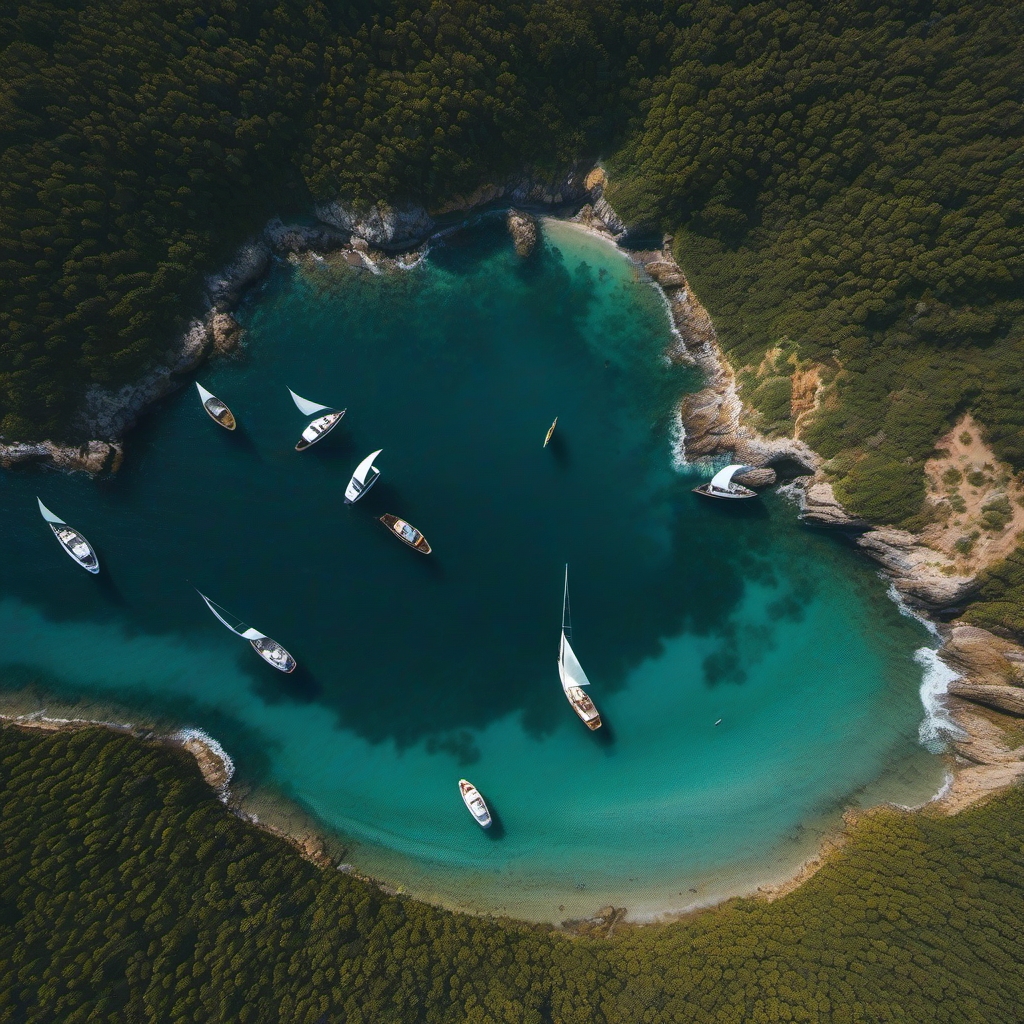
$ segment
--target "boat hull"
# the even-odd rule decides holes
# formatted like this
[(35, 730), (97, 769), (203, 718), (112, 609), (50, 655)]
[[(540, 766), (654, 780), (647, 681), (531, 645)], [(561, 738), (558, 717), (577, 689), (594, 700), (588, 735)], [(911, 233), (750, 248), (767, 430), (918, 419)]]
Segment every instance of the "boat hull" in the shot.
[[(431, 554), (432, 548), (421, 533), (405, 521), (393, 515), (385, 514), (380, 517), (380, 521), (402, 542), (422, 554)], [(408, 528), (408, 535), (404, 528)]]
[(98, 574), (100, 570), (98, 559), (94, 550), (87, 540), (79, 533), (73, 529), (63, 524), (59, 525), (50, 523), (51, 529), (65, 553), (77, 564), (92, 574)]
[(557, 416), (554, 421), (551, 425), (547, 432), (543, 443), (543, 447), (546, 448), (551, 440), (556, 428), (557, 422)]
[(234, 416), (228, 407), (218, 399), (212, 398), (207, 400), (203, 403), (203, 407), (212, 420), (220, 426), (227, 430), (232, 431), (236, 430), (237, 422)]
[(378, 472), (361, 485), (354, 480), (350, 482), (346, 489), (344, 500), (344, 504), (353, 504), (362, 498), (374, 485), (379, 479), (381, 474)]
[(249, 641), (256, 653), (268, 664), (279, 671), (288, 674), (292, 673), (297, 666), (295, 659), (279, 644), (269, 638), (254, 639)]
[(728, 492), (716, 490), (712, 491), (709, 484), (704, 484), (692, 489), (694, 493), (709, 498), (719, 500), (743, 500), (758, 497), (758, 493), (751, 489), (737, 484), (733, 485), (734, 489)]
[(490, 828), (493, 820), (488, 807), (482, 796), (476, 788), (465, 779), (461, 779), (459, 783), (460, 793), (467, 808), (478, 825), (485, 829)]
[(593, 732), (601, 727), (602, 723), (599, 712), (591, 699), (581, 687), (571, 686), (563, 688), (568, 701), (583, 723)]
[(295, 447), (295, 451), (304, 451), (325, 437), (335, 428), (344, 416), (347, 410), (336, 411), (312, 420), (303, 432)]

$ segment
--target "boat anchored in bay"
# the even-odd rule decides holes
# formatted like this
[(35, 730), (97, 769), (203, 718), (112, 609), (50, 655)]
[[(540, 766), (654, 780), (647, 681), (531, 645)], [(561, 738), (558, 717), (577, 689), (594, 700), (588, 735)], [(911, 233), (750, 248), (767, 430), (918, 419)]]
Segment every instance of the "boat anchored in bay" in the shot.
[(82, 534), (67, 525), (64, 521), (49, 510), (37, 496), (39, 508), (43, 518), (47, 522), (64, 551), (78, 564), (94, 575), (99, 573), (99, 563), (95, 551)]
[(543, 443), (543, 447), (546, 448), (551, 440), (556, 428), (558, 417), (556, 416), (547, 432)]
[(305, 415), (316, 417), (307, 425), (295, 447), (295, 451), (303, 451), (327, 435), (340, 422), (347, 410), (339, 410), (313, 402), (299, 396), (289, 388), (289, 392), (297, 408)]
[(292, 673), (297, 666), (296, 661), (283, 646), (255, 629), (240, 622), (238, 626), (246, 626), (242, 630), (230, 623), (218, 610), (218, 606), (202, 593), (197, 591), (215, 617), (234, 634), (247, 640), (255, 651), (263, 660), (274, 668), (285, 673)]
[(734, 474), (754, 468), (749, 466), (741, 465), (730, 465), (717, 472), (710, 481), (693, 489), (693, 493), (711, 498), (722, 499), (747, 499), (757, 497), (757, 492), (733, 481)]
[(373, 460), (382, 453), (382, 449), (370, 454), (358, 465), (347, 486), (345, 492), (344, 500), (346, 504), (352, 504), (359, 500), (376, 483), (380, 476), (380, 470), (373, 464)]
[(401, 541), (421, 553), (430, 554), (432, 549), (421, 532), (406, 521), (390, 514), (385, 514), (380, 517), (380, 521)]
[(459, 779), (459, 785), (460, 793), (464, 802), (474, 819), (482, 828), (487, 829), (492, 825), (492, 818), (486, 803), (476, 787), (464, 779)]
[(196, 386), (204, 409), (217, 424), (230, 431), (234, 431), (237, 425), (235, 417), (224, 403), (196, 381)]
[(601, 718), (592, 700), (583, 688), (589, 685), (589, 681), (570, 644), (571, 632), (571, 618), (567, 585), (568, 566), (566, 564), (563, 603), (563, 616), (558, 660), (559, 674), (565, 696), (579, 717), (590, 730), (595, 730), (601, 727)]

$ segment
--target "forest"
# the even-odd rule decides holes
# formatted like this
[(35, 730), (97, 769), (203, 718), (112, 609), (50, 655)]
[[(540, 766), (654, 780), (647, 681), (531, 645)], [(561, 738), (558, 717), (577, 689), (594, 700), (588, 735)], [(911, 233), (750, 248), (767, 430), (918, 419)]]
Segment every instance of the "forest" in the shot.
[(742, 898), (681, 922), (579, 936), (545, 927), (451, 913), (382, 891), (347, 874), (307, 863), (290, 845), (233, 815), (202, 780), (194, 760), (178, 748), (143, 741), (99, 727), (51, 733), (5, 725), (0, 735), (0, 1021), (12, 1024), (161, 1022), (267, 1024), (622, 1024), (919, 1021), (995, 1024), (1019, 1021), (1024, 975), (1019, 969), (1019, 923), (1024, 913), (1024, 793), (1017, 789), (953, 819), (921, 813), (875, 812), (861, 818), (846, 846), (803, 886), (774, 902)]

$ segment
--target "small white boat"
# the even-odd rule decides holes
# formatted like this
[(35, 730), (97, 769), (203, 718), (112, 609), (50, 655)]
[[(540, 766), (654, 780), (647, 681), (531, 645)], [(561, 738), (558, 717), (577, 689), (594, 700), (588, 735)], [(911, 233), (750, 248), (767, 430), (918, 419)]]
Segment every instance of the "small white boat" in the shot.
[[(247, 640), (259, 656), (272, 667), (285, 673), (292, 673), (297, 666), (295, 659), (278, 643), (255, 629), (248, 627), (241, 629), (233, 625), (217, 610), (218, 606), (202, 593), (197, 591), (215, 617), (234, 634)], [(246, 626), (243, 622), (238, 626)]]
[(99, 573), (99, 563), (95, 551), (83, 535), (69, 526), (46, 507), (37, 496), (37, 500), (42, 517), (46, 520), (57, 539), (67, 554), (78, 564), (94, 575)]
[(471, 783), (464, 779), (459, 779), (459, 787), (462, 798), (474, 819), (484, 829), (491, 827), (492, 819), (486, 803), (480, 793)]
[(558, 418), (557, 415), (547, 432), (543, 443), (543, 447), (546, 448), (551, 440), (556, 428)]
[(757, 492), (733, 481), (733, 476), (741, 471), (755, 468), (743, 465), (730, 465), (716, 473), (710, 481), (693, 489), (694, 493), (707, 497), (719, 499), (747, 499), (757, 497)]
[(299, 410), (305, 415), (315, 417), (306, 427), (295, 447), (295, 451), (303, 451), (327, 435), (338, 424), (345, 414), (345, 409), (339, 410), (312, 402), (299, 396), (289, 388), (289, 392)]
[(373, 460), (381, 454), (382, 450), (377, 450), (365, 458), (357, 467), (346, 488), (344, 500), (346, 504), (351, 504), (359, 500), (376, 483), (380, 476), (380, 470), (373, 464)]
[(571, 646), (571, 619), (567, 587), (567, 565), (566, 565), (563, 601), (563, 615), (558, 664), (560, 679), (567, 699), (585, 725), (592, 731), (601, 727), (601, 718), (592, 700), (582, 687), (589, 686), (589, 681)]
[(217, 424), (230, 431), (235, 431), (237, 423), (234, 416), (224, 403), (196, 381), (196, 386), (204, 409)]

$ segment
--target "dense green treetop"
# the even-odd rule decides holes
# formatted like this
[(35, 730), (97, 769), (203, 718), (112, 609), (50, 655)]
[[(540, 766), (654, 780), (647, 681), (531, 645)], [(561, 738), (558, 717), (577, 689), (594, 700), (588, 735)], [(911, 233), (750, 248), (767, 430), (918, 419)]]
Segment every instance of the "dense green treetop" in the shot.
[(287, 844), (234, 817), (203, 782), (189, 755), (97, 729), (52, 734), (0, 728), (0, 1020), (7, 1024), (114, 1022), (321, 1024), (650, 1024), (907, 1021), (1007, 1024), (1017, 1020), (1024, 993), (1018, 926), (1024, 914), (1024, 795), (1018, 790), (955, 819), (883, 812), (861, 821), (845, 849), (799, 890), (773, 903), (742, 899), (678, 924), (620, 931), (610, 939), (576, 938), (541, 927), (448, 913), (406, 898), (392, 897), (348, 875), (308, 864)]

